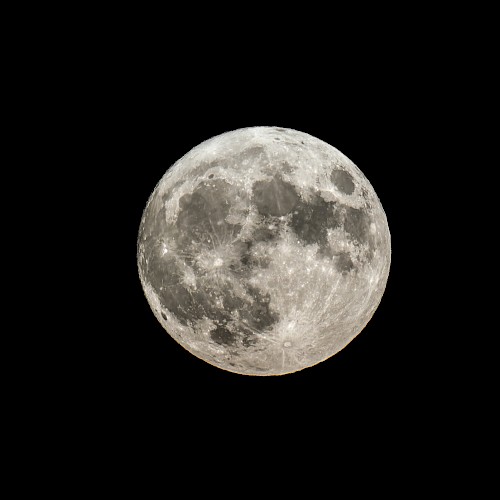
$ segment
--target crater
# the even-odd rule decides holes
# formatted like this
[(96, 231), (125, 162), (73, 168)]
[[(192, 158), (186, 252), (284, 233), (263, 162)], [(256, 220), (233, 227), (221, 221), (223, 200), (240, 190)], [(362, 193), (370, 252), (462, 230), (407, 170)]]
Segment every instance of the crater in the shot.
[(355, 186), (352, 176), (347, 172), (343, 170), (333, 170), (330, 175), (330, 179), (332, 183), (336, 186), (338, 190), (345, 194), (351, 195), (354, 192)]

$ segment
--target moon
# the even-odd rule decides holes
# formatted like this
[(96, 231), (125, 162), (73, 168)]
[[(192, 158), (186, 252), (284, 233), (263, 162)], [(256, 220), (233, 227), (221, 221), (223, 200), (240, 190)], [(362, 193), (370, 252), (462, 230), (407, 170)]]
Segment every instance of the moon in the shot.
[(388, 280), (391, 257), (391, 242), (387, 219), (381, 203), (369, 181), (357, 166), (336, 148), (306, 133), (278, 127), (251, 127), (230, 131), (211, 138), (195, 147), (166, 171), (149, 198), (140, 223), (137, 246), (138, 274), (147, 300), (160, 325), (185, 349), (202, 360), (221, 369), (240, 374), (265, 376), (289, 374), (323, 362), (341, 350), (361, 332), (379, 305)]

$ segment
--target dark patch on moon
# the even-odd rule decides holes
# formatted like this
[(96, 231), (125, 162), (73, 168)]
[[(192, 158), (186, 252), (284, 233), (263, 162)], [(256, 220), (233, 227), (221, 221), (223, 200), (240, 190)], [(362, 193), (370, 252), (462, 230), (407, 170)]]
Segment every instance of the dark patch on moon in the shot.
[(279, 176), (275, 175), (270, 181), (258, 181), (254, 183), (252, 200), (255, 204), (260, 214), (264, 215), (281, 216), (285, 215), (292, 211), (295, 206), (299, 201), (299, 197), (294, 187), (290, 183), (286, 182)]
[(336, 254), (335, 265), (336, 267), (339, 272), (343, 274), (347, 273), (353, 269), (354, 269), (354, 265), (349, 254), (347, 253), (341, 253), (337, 255)]
[[(351, 207), (332, 202), (326, 201), (321, 197), (315, 196), (310, 202), (306, 203), (301, 200), (294, 209), (290, 225), (301, 242), (307, 245), (318, 243), (318, 254), (332, 259), (333, 255), (327, 236), (328, 230), (343, 226), (354, 242), (369, 246), (370, 250), (367, 254), (369, 259), (372, 254), (373, 239), (370, 233), (371, 218), (365, 210)], [(339, 271), (350, 271), (353, 262), (342, 256), (338, 261)]]
[(347, 233), (349, 233), (354, 240), (362, 244), (368, 243), (370, 233), (369, 232), (371, 218), (364, 210), (350, 207), (345, 207), (345, 213), (344, 228)]
[(269, 267), (270, 262), (270, 258), (264, 255), (261, 255), (254, 252), (253, 244), (250, 241), (248, 250), (243, 253), (240, 258), (240, 262), (243, 267), (242, 271), (249, 274), (251, 270), (257, 268), (261, 269), (265, 269)]
[[(252, 199), (263, 218), (246, 241), (233, 242), (241, 229), (241, 225), (228, 223), (225, 219), (237, 193), (234, 187), (223, 180), (204, 181), (190, 194), (183, 195), (179, 201), (179, 212), (176, 222), (170, 228), (166, 222), (164, 204), (154, 214), (150, 209), (145, 219), (147, 226), (142, 229), (145, 235), (170, 233), (169, 237), (175, 241), (179, 257), (165, 252), (161, 239), (153, 240), (151, 236), (144, 244), (144, 258), (142, 262), (146, 279), (154, 289), (164, 310), (171, 312), (185, 326), (199, 320), (208, 318), (219, 326), (212, 332), (213, 341), (230, 346), (240, 341), (247, 346), (254, 344), (256, 332), (267, 330), (279, 320), (279, 315), (270, 308), (270, 296), (264, 294), (257, 288), (249, 285), (246, 281), (254, 269), (264, 269), (269, 266), (270, 257), (255, 251), (257, 246), (262, 243), (268, 245), (279, 239), (282, 222), (276, 217), (291, 213), (290, 227), (304, 245), (319, 244), (319, 254), (330, 258), (335, 257), (335, 264), (339, 272), (346, 273), (353, 269), (353, 262), (347, 253), (333, 256), (327, 237), (327, 229), (342, 226), (353, 240), (363, 244), (371, 241), (369, 229), (371, 219), (366, 211), (327, 201), (316, 195), (307, 203), (299, 197), (294, 187), (277, 175), (267, 181), (259, 181), (254, 184)], [(236, 294), (229, 280), (224, 281), (224, 287), (198, 271), (192, 257), (205, 248), (222, 243), (230, 244), (236, 251), (236, 256), (225, 272), (231, 273), (244, 286), (249, 297), (241, 297)], [(191, 268), (197, 278), (197, 287), (191, 287), (183, 282), (186, 268)], [(167, 315), (162, 312), (162, 316), (166, 321)], [(239, 319), (235, 320), (235, 310)]]
[(237, 339), (235, 334), (226, 328), (220, 325), (218, 325), (215, 329), (210, 332), (210, 336), (213, 341), (219, 344), (226, 345), (234, 345)]
[(222, 299), (223, 306), (224, 310), (230, 315), (232, 311), (236, 312), (245, 306), (245, 301), (240, 297), (234, 294), (229, 291), (227, 291), (224, 295)]
[(192, 194), (184, 194), (179, 201), (180, 211), (177, 218), (176, 224), (178, 231), (177, 243), (179, 248), (185, 249), (191, 246), (193, 241), (203, 244), (209, 240), (217, 242), (225, 241), (230, 238), (232, 239), (241, 229), (240, 225), (230, 223), (225, 220), (235, 196), (234, 188), (224, 180), (216, 179), (217, 180), (203, 182), (196, 188)]
[(300, 201), (295, 208), (290, 225), (299, 239), (304, 243), (308, 245), (318, 243), (321, 252), (328, 252), (329, 246), (327, 238), (327, 229), (338, 227), (341, 223), (335, 202), (329, 202), (318, 196), (315, 196), (312, 201), (307, 203)]
[[(257, 268), (263, 269), (268, 268), (271, 260), (270, 256), (257, 251), (256, 248), (259, 243), (268, 244), (270, 245), (274, 242), (278, 241), (280, 237), (280, 230), (279, 223), (275, 221), (273, 222), (271, 218), (265, 218), (263, 222), (258, 226), (254, 230), (249, 237), (249, 240), (240, 242), (240, 262), (243, 267), (242, 271), (249, 273), (252, 269)], [(271, 224), (275, 228), (270, 229)]]
[[(239, 272), (240, 276), (239, 281), (244, 287), (249, 297), (241, 297), (236, 294), (230, 281), (225, 281), (223, 287), (218, 283), (198, 277), (197, 287), (191, 287), (183, 282), (185, 270), (190, 267), (189, 262), (164, 253), (161, 244), (157, 243), (151, 250), (148, 263), (145, 269), (145, 279), (150, 283), (158, 297), (162, 308), (173, 314), (182, 325), (191, 327), (194, 321), (208, 318), (218, 326), (211, 334), (212, 339), (217, 343), (231, 346), (240, 341), (247, 347), (254, 344), (257, 340), (255, 332), (263, 331), (279, 320), (279, 315), (270, 309), (270, 294), (264, 294), (258, 289), (241, 280), (241, 276), (246, 276), (240, 269), (228, 270), (228, 272)], [(194, 206), (192, 197), (184, 199), (183, 208)], [(241, 250), (249, 252), (252, 243), (240, 244)], [(256, 259), (251, 265), (261, 267), (265, 264), (262, 259)], [(161, 316), (167, 321), (167, 314), (162, 311)], [(240, 263), (236, 261), (235, 266)]]
[[(223, 308), (218, 312), (225, 316), (224, 320), (217, 319), (212, 316), (211, 319), (216, 319), (220, 325), (211, 334), (213, 340), (229, 345), (235, 344), (238, 337), (240, 338), (244, 346), (248, 347), (256, 343), (258, 339), (258, 332), (262, 332), (267, 330), (280, 319), (278, 314), (270, 309), (270, 295), (262, 293), (259, 289), (250, 285), (246, 284), (245, 288), (250, 298), (244, 298), (234, 295), (230, 290), (226, 290), (223, 295)], [(234, 332), (232, 332), (220, 324), (225, 322), (232, 325)], [(237, 314), (238, 318), (237, 322), (231, 314)], [(212, 335), (215, 332), (217, 339)]]
[(355, 187), (352, 176), (347, 172), (343, 170), (333, 170), (330, 175), (330, 179), (333, 184), (342, 192), (349, 195), (354, 192)]
[(247, 348), (252, 346), (256, 344), (258, 341), (258, 336), (252, 333), (248, 333), (242, 340), (242, 342), (243, 346)]
[(208, 177), (210, 179), (212, 179), (214, 176), (213, 172), (212, 174), (209, 174)]
[(271, 298), (269, 293), (264, 293), (259, 289), (247, 284), (246, 289), (253, 300), (247, 303), (245, 307), (240, 311), (240, 315), (247, 324), (255, 329), (263, 331), (268, 329), (279, 320), (279, 314), (274, 311), (270, 308), (270, 302)]
[(268, 243), (275, 241), (279, 238), (279, 228), (275, 224), (273, 230), (269, 227), (273, 225), (271, 220), (267, 219), (269, 220), (264, 220), (260, 226), (256, 228), (252, 234), (252, 242), (255, 243), (261, 242)]
[(178, 268), (174, 258), (162, 255), (160, 245), (154, 246), (149, 254), (148, 263), (145, 269), (146, 278), (158, 295), (162, 304), (171, 311), (178, 314), (178, 302), (179, 292), (182, 296), (182, 291), (178, 291), (175, 285), (182, 279), (182, 275)]

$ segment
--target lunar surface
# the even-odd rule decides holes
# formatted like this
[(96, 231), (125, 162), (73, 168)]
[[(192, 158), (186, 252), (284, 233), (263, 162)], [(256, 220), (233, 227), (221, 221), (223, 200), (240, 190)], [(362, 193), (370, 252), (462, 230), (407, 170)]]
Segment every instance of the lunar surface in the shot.
[(386, 216), (377, 195), (365, 176), (346, 156), (330, 145), (310, 135), (295, 130), (272, 127), (251, 127), (228, 132), (205, 141), (190, 151), (167, 170), (149, 198), (140, 224), (137, 252), (139, 276), (147, 299), (158, 321), (173, 338), (193, 355), (224, 370), (247, 375), (280, 375), (298, 371), (324, 361), (345, 347), (366, 325), (380, 303), (389, 274), (391, 254), (390, 235)]

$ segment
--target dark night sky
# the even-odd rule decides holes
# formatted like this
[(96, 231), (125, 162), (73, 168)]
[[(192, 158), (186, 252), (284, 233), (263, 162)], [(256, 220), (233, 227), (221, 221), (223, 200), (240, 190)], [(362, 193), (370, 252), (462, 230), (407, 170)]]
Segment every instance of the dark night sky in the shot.
[[(483, 346), (482, 330), (461, 325), (466, 311), (449, 291), (452, 287), (467, 305), (471, 290), (461, 284), (464, 261), (479, 274), (485, 246), (472, 247), (469, 236), (452, 225), (468, 223), (465, 215), (482, 218), (485, 176), (472, 176), (480, 166), (472, 149), (458, 134), (464, 126), (464, 97), (473, 94), (471, 107), (482, 108), (465, 77), (476, 81), (479, 50), (463, 63), (471, 41), (468, 9), (464, 22), (454, 23), (452, 8), (442, 14), (409, 4), (408, 9), (356, 6), (355, 15), (348, 17), (314, 5), (279, 5), (275, 17), (265, 5), (218, 6), (188, 4), (186, 14), (168, 4), (163, 15), (124, 6), (50, 13), (55, 29), (34, 17), (43, 34), (27, 43), (27, 54), (17, 64), (29, 73), (18, 77), (25, 95), (5, 97), (35, 134), (49, 132), (38, 143), (22, 145), (37, 156), (28, 166), (55, 187), (50, 195), (27, 176), (51, 211), (47, 218), (40, 217), (32, 200), (19, 195), (7, 216), (16, 221), (18, 205), (29, 205), (31, 215), (18, 224), (34, 245), (28, 259), (5, 264), (28, 269), (31, 288), (24, 289), (21, 300), (33, 303), (42, 293), (49, 300), (41, 318), (27, 309), (21, 321), (44, 344), (57, 316), (62, 317), (62, 338), (50, 345), (54, 361), (36, 353), (43, 367), (29, 377), (38, 394), (32, 400), (21, 390), (18, 397), (31, 401), (23, 423), (46, 440), (33, 463), (43, 462), (59, 484), (64, 475), (76, 490), (104, 483), (128, 488), (142, 464), (146, 474), (157, 464), (163, 492), (179, 491), (172, 486), (183, 474), (189, 479), (179, 482), (184, 497), (193, 485), (239, 497), (242, 491), (264, 498), (269, 478), (279, 493), (302, 482), (310, 498), (337, 493), (336, 485), (349, 470), (358, 476), (347, 484), (350, 492), (379, 483), (396, 489), (398, 478), (406, 491), (429, 490), (435, 476), (461, 486), (461, 471), (444, 474), (442, 465), (461, 445), (463, 433), (473, 434), (465, 417), (479, 391), (470, 381), (473, 361), (482, 360), (482, 354), (456, 356), (457, 336), (466, 332), (461, 347)], [(277, 377), (250, 377), (222, 371), (192, 356), (170, 337), (153, 316), (138, 279), (135, 247), (140, 219), (149, 195), (168, 167), (201, 141), (229, 130), (260, 125), (287, 127), (306, 132), (336, 147), (360, 168), (376, 191), (387, 214), (392, 241), (392, 264), (385, 294), (370, 323), (347, 347), (325, 362), (293, 374)], [(46, 246), (62, 276), (55, 279), (36, 247)], [(452, 189), (450, 177), (476, 184), (472, 194)], [(31, 237), (31, 218), (44, 227), (39, 236)], [(23, 466), (36, 446), (20, 447)], [(24, 101), (33, 108), (26, 117), (15, 106)], [(141, 498), (149, 481), (136, 478)], [(11, 53), (24, 36), (8, 39)], [(49, 458), (52, 454), (65, 463), (58, 469)], [(23, 470), (24, 483), (39, 485)], [(26, 331), (12, 331), (27, 344)], [(49, 276), (39, 279), (39, 270), (45, 268)], [(18, 187), (6, 181), (6, 193)], [(17, 246), (21, 240), (10, 239), (5, 244)], [(456, 434), (452, 424), (462, 419)], [(361, 466), (374, 477), (367, 480)], [(447, 36), (453, 26), (457, 36)]]
[[(340, 436), (353, 431), (373, 440), (396, 439), (400, 431), (410, 440), (419, 440), (415, 421), (426, 421), (439, 395), (433, 377), (437, 356), (429, 346), (439, 327), (429, 319), (437, 314), (429, 298), (427, 241), (433, 238), (427, 212), (421, 209), (421, 188), (429, 205), (437, 196), (428, 180), (419, 175), (426, 154), (434, 148), (433, 124), (439, 121), (439, 112), (434, 115), (427, 96), (434, 91), (413, 63), (367, 55), (366, 59), (328, 72), (317, 70), (314, 59), (296, 58), (291, 65), (277, 58), (264, 66), (227, 62), (229, 55), (200, 53), (195, 60), (187, 56), (179, 61), (131, 51), (103, 61), (102, 76), (82, 103), (95, 113), (95, 128), (87, 133), (100, 152), (92, 161), (96, 184), (107, 208), (96, 227), (94, 254), (107, 279), (107, 286), (96, 285), (100, 326), (93, 331), (99, 369), (89, 374), (94, 390), (95, 411), (104, 415), (104, 428), (117, 438), (131, 429), (134, 439), (163, 437), (168, 441), (172, 432), (189, 441), (195, 439), (214, 447), (213, 435), (232, 443), (237, 435), (247, 447), (261, 446), (259, 434), (283, 444), (291, 431), (299, 442), (309, 443), (319, 441), (332, 445)], [(167, 168), (199, 142), (228, 130), (255, 125), (271, 125), (301, 130), (332, 144), (357, 164), (371, 182), (386, 212), (392, 237), (392, 266), (386, 290), (378, 310), (361, 334), (331, 359), (297, 373), (279, 377), (249, 377), (223, 371), (195, 358), (170, 338), (155, 319), (141, 289), (136, 266), (136, 236), (145, 202)]]
[[(238, 88), (242, 75), (211, 75), (201, 70), (196, 79), (171, 85), (180, 76), (167, 75), (157, 81), (155, 73), (112, 94), (113, 105), (110, 109), (111, 127), (117, 124), (119, 129), (111, 132), (118, 154), (111, 171), (118, 176), (119, 204), (116, 208), (121, 241), (118, 255), (114, 253), (113, 260), (121, 279), (117, 292), (123, 301), (122, 312), (116, 318), (112, 333), (117, 351), (121, 353), (115, 377), (118, 390), (128, 392), (148, 409), (163, 412), (178, 398), (196, 406), (197, 399), (215, 398), (213, 406), (253, 405), (255, 413), (285, 410), (322, 412), (329, 398), (341, 405), (396, 405), (415, 388), (414, 362), (416, 349), (413, 292), (407, 287), (417, 271), (406, 263), (405, 250), (410, 233), (409, 221), (413, 215), (411, 192), (404, 186), (413, 181), (409, 162), (413, 162), (407, 113), (415, 113), (417, 104), (405, 105), (404, 89), (398, 93), (368, 80), (363, 84), (347, 83), (339, 89), (330, 84), (331, 80), (312, 83), (292, 82), (278, 73), (269, 81), (254, 81)], [(137, 278), (135, 259), (135, 240), (142, 211), (149, 195), (168, 166), (201, 141), (228, 130), (252, 125), (272, 125), (294, 128), (311, 134), (335, 146), (357, 164), (372, 183), (386, 211), (392, 236), (393, 256), (391, 273), (383, 300), (375, 315), (363, 332), (346, 348), (330, 360), (310, 369), (286, 377), (268, 378), (247, 377), (222, 371), (197, 359), (177, 345), (162, 329), (150, 311)]]

